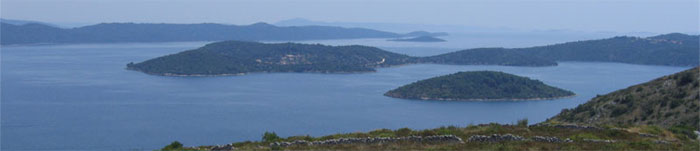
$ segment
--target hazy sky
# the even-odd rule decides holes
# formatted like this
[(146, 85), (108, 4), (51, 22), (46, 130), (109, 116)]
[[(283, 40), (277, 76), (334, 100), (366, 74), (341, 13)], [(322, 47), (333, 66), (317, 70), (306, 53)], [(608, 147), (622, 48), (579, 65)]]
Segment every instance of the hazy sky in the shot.
[(303, 18), (320, 21), (367, 22), (438, 24), (446, 24), (493, 27), (504, 27), (533, 30), (564, 29), (590, 31), (647, 32), (697, 32), (699, 19), (698, 0), (470, 0), (388, 0), (384, 1), (374, 0), (229, 0), (57, 0), (1, 0), (1, 17), (12, 19), (21, 19), (64, 23), (68, 22), (87, 23), (110, 22), (137, 22), (194, 23), (207, 22), (241, 24), (248, 24), (258, 22), (273, 22), (294, 18)]

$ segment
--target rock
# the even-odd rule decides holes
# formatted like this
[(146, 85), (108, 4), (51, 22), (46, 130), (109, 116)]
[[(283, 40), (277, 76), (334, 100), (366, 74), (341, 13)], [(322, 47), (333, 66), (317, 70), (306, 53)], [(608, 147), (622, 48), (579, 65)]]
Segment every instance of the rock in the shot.
[(646, 137), (658, 137), (658, 135), (651, 134), (645, 133), (639, 133), (639, 136)]
[(672, 144), (670, 142), (663, 140), (656, 140), (652, 142), (655, 142), (653, 143), (660, 144)]
[(493, 134), (489, 136), (483, 135), (475, 135), (471, 136), (468, 140), (470, 142), (492, 142), (511, 141), (521, 141), (526, 140), (521, 136), (509, 134), (501, 135), (497, 134)]
[(583, 139), (584, 142), (599, 143), (614, 143), (617, 141), (613, 140), (609, 140), (593, 139)]
[(574, 141), (568, 138), (567, 138), (563, 140), (559, 138), (555, 137), (541, 136), (534, 136), (530, 139), (533, 141), (541, 142), (556, 143), (570, 143)]
[(210, 150), (215, 151), (228, 151), (235, 150), (235, 147), (231, 144), (227, 144), (225, 145), (221, 145), (212, 147)]
[(601, 130), (602, 128), (590, 126), (586, 126), (572, 125), (554, 125), (554, 127), (559, 128), (572, 129), (576, 129), (593, 130)]
[(298, 140), (290, 142), (279, 142), (271, 143), (269, 147), (286, 147), (296, 145), (329, 145), (352, 144), (379, 144), (388, 143), (405, 142), (428, 143), (463, 143), (462, 139), (456, 136), (452, 135), (437, 135), (433, 136), (428, 136), (424, 137), (420, 136), (393, 137), (381, 137), (369, 138), (371, 137), (363, 138), (346, 138), (332, 139), (320, 141), (313, 141), (311, 142), (303, 140)]

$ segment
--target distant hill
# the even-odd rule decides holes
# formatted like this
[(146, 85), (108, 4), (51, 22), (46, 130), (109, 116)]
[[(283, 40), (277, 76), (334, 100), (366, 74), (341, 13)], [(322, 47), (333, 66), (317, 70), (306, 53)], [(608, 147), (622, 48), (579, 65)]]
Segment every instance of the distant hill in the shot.
[(590, 125), (654, 125), (666, 128), (679, 127), (679, 128), (688, 127), (693, 130), (700, 130), (698, 124), (700, 121), (699, 113), (700, 109), (699, 85), (700, 71), (697, 67), (682, 72), (662, 77), (642, 84), (636, 85), (604, 95), (595, 97), (586, 103), (579, 106), (573, 109), (566, 109), (556, 116), (550, 119), (550, 121)]
[(569, 91), (546, 85), (540, 81), (501, 72), (487, 71), (472, 71), (470, 72), (460, 72), (448, 75), (436, 77), (412, 83), (387, 92), (383, 95), (398, 98), (428, 100), (517, 100), (542, 99), (548, 99), (575, 95)]
[(435, 32), (419, 31), (415, 31), (413, 32), (409, 32), (411, 33), (404, 34), (404, 36), (415, 37), (427, 36), (431, 37), (446, 36), (449, 34), (445, 32)]
[(539, 57), (556, 61), (585, 61), (608, 62), (613, 62), (652, 65), (687, 66), (696, 66), (699, 64), (700, 36), (696, 35), (687, 35), (678, 33), (668, 34), (644, 38), (636, 37), (617, 37), (605, 39), (571, 42), (546, 46), (512, 49)]
[(700, 64), (700, 36), (696, 35), (689, 35), (677, 33), (667, 34), (643, 38), (637, 37), (616, 37), (605, 39), (572, 42), (543, 46), (524, 48), (482, 48), (470, 49), (429, 57), (424, 61), (428, 62), (454, 64), (484, 64), (537, 66), (548, 65), (556, 65), (555, 62), (562, 61), (601, 62), (613, 62), (648, 65), (683, 66), (696, 66)]
[(433, 56), (421, 58), (422, 62), (430, 63), (445, 64), (468, 65), (494, 65), (517, 66), (555, 66), (558, 64), (555, 61), (534, 56), (521, 51), (512, 50), (503, 48), (478, 48), (474, 49), (470, 49), (454, 52)]
[(50, 26), (54, 27), (58, 27), (60, 26), (48, 23), (36, 21), (24, 20), (8, 19), (0, 18), (0, 23), (3, 23), (15, 25), (35, 24), (41, 24)]
[(331, 73), (364, 72), (375, 71), (374, 67), (380, 67), (404, 64), (415, 61), (415, 58), (382, 50), (377, 48), (357, 45), (349, 46), (330, 46), (315, 44), (304, 44), (288, 43), (268, 44), (253, 42), (231, 41), (225, 41), (208, 44), (196, 49), (156, 58), (139, 63), (131, 63), (127, 65), (127, 69), (140, 71), (151, 74), (177, 76), (219, 75), (240, 74), (255, 72), (308, 72)]
[(393, 33), (361, 28), (349, 28), (325, 26), (301, 26), (281, 27), (263, 23), (259, 23), (241, 26), (235, 25), (213, 24), (209, 23), (203, 24), (146, 24), (124, 23), (105, 23), (75, 28), (66, 29), (54, 27), (46, 25), (33, 23), (18, 25), (3, 23), (0, 29), (0, 33), (2, 37), (0, 44), (4, 45), (13, 44), (64, 43), (104, 43), (127, 42), (165, 42), (188, 41), (212, 41), (235, 40), (251, 41), (276, 40), (310, 40), (333, 39), (372, 38), (397, 38), (404, 35)]
[(445, 42), (446, 40), (429, 36), (421, 36), (412, 38), (398, 39), (391, 39), (388, 41), (393, 41), (410, 42)]

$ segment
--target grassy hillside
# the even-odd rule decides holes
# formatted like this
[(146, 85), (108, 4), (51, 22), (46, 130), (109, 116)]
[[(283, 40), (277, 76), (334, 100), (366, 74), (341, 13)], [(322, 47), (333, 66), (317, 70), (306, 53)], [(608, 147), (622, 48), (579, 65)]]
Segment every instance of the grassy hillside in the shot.
[[(698, 141), (676, 139), (669, 130), (660, 129), (657, 136), (640, 135), (640, 133), (623, 129), (540, 125), (527, 126), (527, 121), (521, 121), (516, 125), (487, 124), (479, 125), (472, 125), (465, 127), (457, 127), (453, 126), (422, 130), (415, 130), (404, 128), (394, 130), (386, 129), (381, 129), (368, 132), (360, 132), (330, 135), (318, 137), (306, 136), (292, 136), (284, 138), (278, 136), (274, 133), (265, 133), (260, 141), (247, 141), (218, 146), (183, 147), (178, 141), (162, 149), (187, 150), (227, 150), (231, 149), (238, 150), (514, 150), (635, 150), (699, 150)], [(354, 143), (346, 144), (342, 143), (343, 138), (348, 139), (367, 138), (388, 139), (406, 137), (429, 137), (431, 136), (451, 136), (460, 138), (462, 142), (448, 141), (405, 141), (374, 143)], [(279, 146), (279, 142), (330, 142), (339, 144), (315, 145), (301, 145)], [(482, 139), (485, 137), (492, 136), (496, 135), (495, 139)]]
[(654, 125), (666, 128), (671, 128), (691, 130), (700, 130), (698, 124), (700, 121), (699, 112), (700, 108), (699, 85), (699, 75), (700, 69), (697, 67), (682, 72), (662, 77), (643, 84), (636, 85), (604, 95), (596, 97), (586, 103), (579, 106), (573, 109), (565, 109), (558, 115), (550, 119), (551, 122), (555, 122), (572, 123), (584, 125), (615, 125), (619, 126), (640, 125)]

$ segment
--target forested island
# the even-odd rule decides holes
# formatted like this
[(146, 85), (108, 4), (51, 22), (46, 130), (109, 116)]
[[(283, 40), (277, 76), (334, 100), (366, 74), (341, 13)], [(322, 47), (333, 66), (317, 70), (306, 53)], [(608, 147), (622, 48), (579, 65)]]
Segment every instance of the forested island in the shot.
[(457, 100), (470, 101), (493, 100), (530, 100), (551, 99), (576, 95), (569, 91), (547, 85), (540, 81), (501, 72), (489, 71), (472, 71), (468, 72), (460, 72), (418, 81), (389, 91), (383, 95), (397, 98), (427, 100)]
[(232, 41), (216, 42), (197, 49), (157, 58), (138, 63), (129, 63), (127, 68), (157, 75), (234, 75), (255, 72), (302, 72), (335, 73), (369, 72), (378, 67), (416, 63), (426, 63), (468, 65), (538, 66), (556, 66), (558, 61), (589, 61), (680, 66), (698, 65), (698, 36), (693, 36), (681, 34), (666, 34), (647, 38), (627, 37), (617, 37), (607, 39), (565, 43), (546, 46), (526, 48), (475, 48), (427, 57), (412, 57), (387, 51), (374, 47), (354, 45), (350, 46), (333, 46), (290, 43), (272, 44), (253, 42)]
[(445, 42), (446, 40), (430, 36), (418, 36), (420, 37), (409, 38), (393, 39), (388, 40), (390, 41), (409, 42)]
[(525, 53), (527, 52), (513, 50), (502, 48), (477, 48), (475, 49), (471, 49), (454, 52), (433, 56), (420, 58), (421, 62), (428, 63), (444, 64), (467, 65), (493, 65), (516, 66), (556, 66), (557, 62)]
[(279, 43), (269, 44), (254, 42), (232, 41), (226, 41), (208, 44), (199, 48), (152, 59), (139, 63), (129, 63), (126, 69), (141, 71), (150, 74), (172, 76), (200, 76), (223, 75), (236, 75), (254, 72), (301, 72), (334, 73), (371, 72), (376, 68), (415, 62), (416, 58), (405, 55), (398, 54), (371, 47), (355, 45), (349, 46), (330, 46), (315, 44)]
[[(506, 49), (520, 52), (520, 54), (555, 61), (571, 61), (594, 62), (613, 62), (637, 64), (652, 65), (681, 66), (698, 66), (700, 57), (700, 36), (696, 35), (689, 35), (677, 33), (674, 33), (643, 38), (623, 36), (604, 39), (570, 42), (545, 46), (532, 47), (526, 48), (518, 48)], [(460, 52), (453, 53), (453, 54), (468, 53), (471, 49)]]

